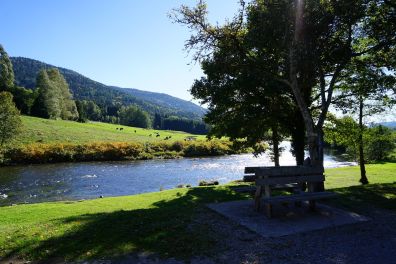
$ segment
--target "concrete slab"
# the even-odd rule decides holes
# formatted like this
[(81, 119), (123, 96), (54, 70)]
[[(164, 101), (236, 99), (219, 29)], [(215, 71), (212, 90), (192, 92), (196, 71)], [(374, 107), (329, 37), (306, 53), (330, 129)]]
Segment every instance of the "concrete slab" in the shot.
[(332, 227), (368, 221), (368, 218), (358, 214), (327, 206), (318, 203), (316, 212), (311, 212), (308, 207), (308, 203), (303, 203), (302, 207), (296, 207), (292, 204), (284, 205), (274, 205), (273, 210), (273, 217), (269, 220), (265, 215), (263, 208), (259, 212), (255, 212), (253, 207), (254, 203), (252, 200), (245, 200), (241, 201), (236, 201), (221, 203), (216, 203), (208, 204), (207, 207), (241, 225), (259, 234), (264, 237), (277, 237), (327, 228)]

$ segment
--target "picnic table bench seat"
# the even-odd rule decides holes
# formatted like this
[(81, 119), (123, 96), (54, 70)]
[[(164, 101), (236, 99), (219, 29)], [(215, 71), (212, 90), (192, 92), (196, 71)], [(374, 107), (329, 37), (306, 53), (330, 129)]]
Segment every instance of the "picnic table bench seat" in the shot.
[[(246, 167), (245, 169), (246, 177), (255, 181), (256, 188), (255, 197), (255, 209), (259, 211), (261, 203), (265, 204), (267, 218), (271, 218), (272, 214), (272, 204), (288, 202), (295, 202), (298, 207), (302, 201), (309, 201), (310, 209), (315, 211), (315, 200), (330, 198), (335, 196), (333, 192), (317, 191), (315, 187), (318, 183), (322, 183), (325, 181), (324, 170), (322, 166), (280, 166), (278, 167)], [(286, 190), (292, 193), (291, 195), (286, 195), (272, 196), (272, 191), (278, 189)], [(262, 197), (264, 191), (264, 199)]]

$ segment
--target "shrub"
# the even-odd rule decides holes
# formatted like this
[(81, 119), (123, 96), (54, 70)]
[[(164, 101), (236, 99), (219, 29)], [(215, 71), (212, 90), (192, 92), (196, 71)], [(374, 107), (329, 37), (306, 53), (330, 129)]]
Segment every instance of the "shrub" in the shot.
[(0, 155), (0, 164), (23, 164), (46, 163), (81, 161), (127, 160), (161, 158), (169, 159), (181, 157), (214, 156), (237, 153), (231, 142), (218, 140), (211, 141), (179, 142), (181, 141), (171, 142), (160, 142), (143, 144), (130, 142), (98, 142), (86, 144), (45, 144), (37, 143), (20, 147), (4, 150), (2, 155)]
[(176, 142), (173, 142), (170, 148), (171, 150), (175, 151), (180, 152), (184, 149), (184, 145), (183, 142), (179, 141), (174, 141)]
[(73, 161), (88, 161), (111, 160), (136, 159), (144, 152), (143, 145), (136, 143), (106, 143), (94, 143), (78, 145), (68, 144), (33, 144), (22, 147), (7, 150), (4, 155), (5, 160), (10, 163), (47, 163)]
[(232, 151), (230, 147), (232, 143), (218, 140), (219, 141), (210, 141), (202, 142), (204, 141), (195, 142), (191, 143), (185, 147), (184, 152), (184, 156), (188, 157), (203, 156), (215, 156), (235, 153), (236, 152)]

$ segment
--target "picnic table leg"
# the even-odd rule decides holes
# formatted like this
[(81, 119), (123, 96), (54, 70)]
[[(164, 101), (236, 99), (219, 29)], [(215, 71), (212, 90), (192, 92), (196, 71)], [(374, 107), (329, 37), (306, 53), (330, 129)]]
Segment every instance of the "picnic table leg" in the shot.
[(258, 212), (260, 210), (260, 206), (262, 193), (262, 186), (258, 186), (256, 189), (255, 198), (255, 210)]
[(310, 200), (309, 203), (309, 207), (310, 211), (316, 211), (316, 201), (312, 200)]
[[(303, 191), (302, 186), (300, 183), (298, 187), (293, 189), (293, 193), (295, 194), (299, 194)], [(296, 201), (295, 204), (296, 207), (300, 207), (302, 206), (302, 202), (300, 201)]]
[(266, 214), (268, 219), (269, 217), (269, 220), (272, 216), (272, 205), (268, 203), (266, 205), (265, 203), (266, 210)]
[[(316, 201), (312, 200), (310, 200), (309, 203), (309, 207), (310, 211), (316, 211)], [(308, 191), (311, 192), (315, 192), (315, 183), (309, 183), (308, 186)]]
[[(271, 218), (272, 216), (272, 205), (270, 203), (266, 203), (265, 208), (266, 206), (266, 214), (268, 218)], [(264, 188), (265, 193), (265, 197), (267, 198), (271, 197), (271, 187), (269, 185), (265, 185)], [(268, 177), (269, 176), (265, 177), (268, 178)]]

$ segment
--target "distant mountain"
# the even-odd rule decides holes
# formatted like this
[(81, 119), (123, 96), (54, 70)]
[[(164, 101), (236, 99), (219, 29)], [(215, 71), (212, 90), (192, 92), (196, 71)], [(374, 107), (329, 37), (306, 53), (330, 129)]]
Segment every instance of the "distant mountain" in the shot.
[(199, 120), (205, 113), (205, 109), (191, 102), (187, 101), (162, 93), (149, 92), (130, 88), (123, 88), (112, 86), (108, 86), (90, 79), (74, 71), (44, 63), (36, 60), (20, 57), (11, 57), (14, 69), (16, 85), (34, 90), (37, 75), (42, 68), (57, 68), (64, 76), (70, 87), (75, 99), (82, 100), (90, 100), (94, 101), (99, 105), (104, 105), (109, 106), (118, 104), (127, 105), (135, 104), (152, 114), (157, 112), (166, 115), (172, 115), (184, 118)]
[(205, 109), (193, 103), (174, 97), (164, 93), (149, 92), (132, 88), (127, 88), (111, 87), (121, 91), (127, 93), (136, 97), (143, 100), (156, 104), (165, 106), (170, 108), (179, 109), (183, 109), (188, 112), (196, 113), (200, 116), (202, 116), (206, 113)]
[(396, 121), (393, 121), (389, 122), (385, 122), (377, 123), (380, 125), (388, 127), (394, 129), (396, 129)]

